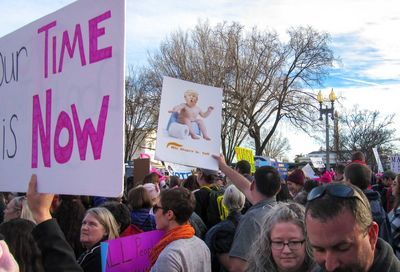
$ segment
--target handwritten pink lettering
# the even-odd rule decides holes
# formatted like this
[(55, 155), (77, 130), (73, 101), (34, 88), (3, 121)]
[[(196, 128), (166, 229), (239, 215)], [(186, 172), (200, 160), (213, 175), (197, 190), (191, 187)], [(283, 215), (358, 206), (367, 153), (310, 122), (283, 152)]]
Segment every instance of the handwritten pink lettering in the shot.
[[(73, 122), (67, 112), (63, 111), (58, 115), (53, 142), (55, 160), (60, 164), (66, 163), (71, 159), (74, 143), (74, 131), (76, 135), (79, 151), (80, 160), (86, 160), (86, 155), (88, 139), (90, 139), (94, 160), (100, 160), (101, 156), (104, 136), (108, 112), (109, 95), (103, 97), (97, 124), (97, 128), (95, 129), (91, 119), (86, 119), (82, 130), (80, 123), (77, 110), (75, 104), (71, 104)], [(51, 153), (51, 127), (52, 89), (47, 89), (46, 94), (45, 122), (43, 119), (39, 96), (35, 95), (33, 99), (32, 139), (32, 155), (31, 168), (38, 168), (39, 139), (42, 151), (43, 163), (45, 167), (51, 167), (50, 155)], [(64, 147), (60, 145), (60, 137), (62, 129), (66, 129), (68, 133), (68, 140)]]
[[(64, 67), (64, 61), (65, 51), (67, 51), (70, 58), (73, 59), (75, 54), (76, 47), (78, 47), (81, 65), (83, 66), (87, 65), (86, 56), (89, 55), (89, 63), (92, 64), (112, 57), (112, 46), (106, 46), (102, 48), (99, 48), (99, 40), (101, 37), (106, 35), (106, 28), (99, 25), (111, 17), (111, 11), (109, 10), (101, 14), (88, 20), (88, 33), (83, 33), (80, 22), (76, 24), (71, 45), (71, 39), (70, 30), (61, 31), (55, 28), (58, 22), (54, 21), (43, 26), (38, 29), (38, 34), (44, 33), (44, 78), (48, 78), (49, 74), (49, 60), (52, 65), (52, 74), (61, 73)], [(60, 39), (59, 34), (62, 33), (62, 39), (60, 44), (56, 41)], [(85, 52), (85, 38), (87, 42), (86, 45), (90, 48)], [(57, 68), (57, 59), (59, 63)], [(51, 46), (48, 44), (51, 42)]]
[(89, 21), (89, 39), (90, 63), (94, 63), (102, 60), (107, 58), (111, 58), (112, 56), (112, 46), (101, 49), (98, 49), (98, 40), (99, 36), (101, 36), (105, 34), (105, 29), (104, 27), (100, 28), (98, 28), (98, 23), (107, 19), (111, 17), (111, 11), (108, 11), (90, 20)]

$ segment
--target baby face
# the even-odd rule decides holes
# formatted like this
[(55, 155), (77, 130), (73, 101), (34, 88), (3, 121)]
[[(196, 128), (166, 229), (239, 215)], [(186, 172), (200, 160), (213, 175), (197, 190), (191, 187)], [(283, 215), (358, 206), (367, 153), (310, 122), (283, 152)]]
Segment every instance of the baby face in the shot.
[(197, 93), (187, 93), (184, 95), (185, 101), (186, 99), (186, 104), (190, 107), (194, 107), (196, 104), (198, 100), (198, 96)]

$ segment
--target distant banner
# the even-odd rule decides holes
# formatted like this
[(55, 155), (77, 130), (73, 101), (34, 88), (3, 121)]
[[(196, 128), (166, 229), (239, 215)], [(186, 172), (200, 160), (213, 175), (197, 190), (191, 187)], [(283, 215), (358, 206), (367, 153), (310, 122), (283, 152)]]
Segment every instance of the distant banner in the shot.
[(254, 173), (255, 171), (255, 166), (253, 150), (246, 148), (236, 146), (235, 149), (236, 157), (238, 161), (243, 160), (245, 160), (249, 162), (251, 166), (251, 172)]
[(150, 264), (149, 255), (152, 248), (160, 241), (165, 232), (156, 230), (116, 239), (101, 243), (102, 272), (137, 272), (148, 271)]
[(390, 163), (391, 167), (391, 170), (396, 173), (400, 173), (400, 154), (395, 154), (397, 155), (391, 156), (391, 161), (390, 159), (391, 165)]
[(310, 159), (314, 167), (318, 169), (319, 168), (325, 168), (325, 165), (321, 157), (310, 157)]
[(378, 169), (378, 170), (381, 174), (384, 170), (383, 169), (382, 162), (381, 162), (377, 148), (372, 148), (374, 155), (375, 158), (377, 163)]

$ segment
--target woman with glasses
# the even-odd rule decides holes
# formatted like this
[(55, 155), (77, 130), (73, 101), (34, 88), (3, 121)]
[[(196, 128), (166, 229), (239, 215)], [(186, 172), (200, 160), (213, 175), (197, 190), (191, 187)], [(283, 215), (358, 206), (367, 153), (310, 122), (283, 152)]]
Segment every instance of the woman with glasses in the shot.
[(304, 207), (296, 203), (277, 203), (268, 213), (262, 228), (262, 232), (256, 241), (252, 248), (249, 259), (249, 265), (247, 271), (251, 271), (260, 272), (264, 271), (273, 272), (277, 271), (284, 272), (292, 272), (299, 271), (303, 272), (312, 271), (315, 267), (311, 254), (311, 250), (306, 238), (304, 219), (305, 212)]

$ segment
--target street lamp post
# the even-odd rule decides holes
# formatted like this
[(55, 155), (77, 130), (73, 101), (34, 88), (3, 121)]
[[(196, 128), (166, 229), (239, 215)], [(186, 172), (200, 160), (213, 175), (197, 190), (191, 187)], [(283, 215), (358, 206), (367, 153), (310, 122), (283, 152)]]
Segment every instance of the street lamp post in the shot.
[(320, 112), (320, 116), (319, 120), (322, 121), (323, 119), (323, 114), (325, 115), (326, 127), (326, 171), (330, 171), (330, 166), (329, 145), (329, 122), (328, 118), (330, 113), (330, 116), (333, 121), (334, 119), (334, 103), (336, 99), (336, 96), (332, 89), (329, 95), (329, 101), (331, 102), (331, 106), (329, 109), (327, 105), (326, 104), (324, 109), (322, 106), (323, 102), (324, 102), (324, 98), (320, 90), (317, 96), (317, 99), (320, 105), (319, 112)]

